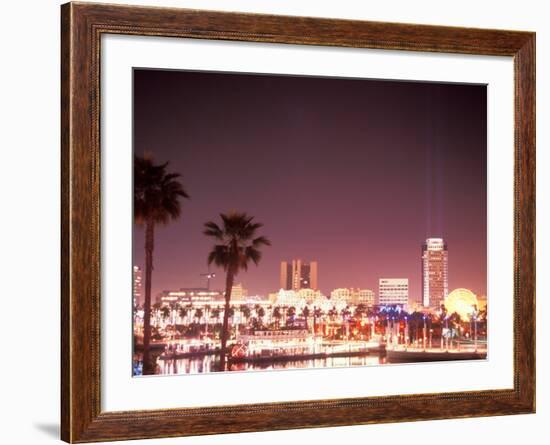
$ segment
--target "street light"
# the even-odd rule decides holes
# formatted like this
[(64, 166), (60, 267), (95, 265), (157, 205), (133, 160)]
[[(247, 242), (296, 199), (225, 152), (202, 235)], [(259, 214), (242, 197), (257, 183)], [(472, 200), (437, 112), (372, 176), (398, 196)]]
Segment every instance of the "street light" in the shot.
[(210, 291), (210, 280), (214, 278), (215, 278), (216, 275), (217, 274), (208, 272), (209, 273), (203, 273), (199, 275), (205, 277), (206, 277), (207, 281), (207, 290)]
[(473, 306), (473, 310), (472, 315), (474, 322), (474, 349), (476, 353), (477, 351), (477, 317), (478, 313), (477, 308), (474, 304)]
[(448, 316), (447, 314), (445, 318), (446, 333), (445, 344), (446, 350), (448, 353), (449, 345), (449, 338), (448, 321)]
[(424, 315), (423, 318), (423, 349), (425, 352), (426, 348), (426, 315)]
[(407, 316), (404, 317), (405, 323), (405, 336), (404, 334), (405, 340), (405, 350), (407, 350), (409, 338), (408, 324), (408, 320)]

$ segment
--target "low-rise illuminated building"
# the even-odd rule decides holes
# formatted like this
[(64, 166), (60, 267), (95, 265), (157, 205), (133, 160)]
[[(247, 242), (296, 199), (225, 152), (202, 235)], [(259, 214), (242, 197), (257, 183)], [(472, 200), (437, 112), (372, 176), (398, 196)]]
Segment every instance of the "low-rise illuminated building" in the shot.
[(224, 293), (218, 290), (209, 290), (206, 288), (181, 288), (180, 290), (174, 291), (165, 290), (157, 296), (157, 301), (164, 305), (180, 304), (181, 305), (190, 305), (197, 306), (224, 302)]
[(336, 288), (331, 293), (331, 300), (335, 302), (344, 302), (349, 305), (353, 305), (356, 306), (362, 304), (366, 306), (373, 306), (375, 303), (375, 295), (373, 291), (369, 289), (349, 288)]
[(286, 306), (303, 307), (306, 303), (304, 299), (302, 299), (297, 291), (291, 290), (280, 289), (278, 293), (276, 301), (276, 305), (282, 306)]
[(134, 264), (133, 269), (133, 304), (135, 309), (141, 302), (142, 298), (142, 269)]
[(409, 297), (409, 287), (407, 278), (381, 278), (379, 281), (379, 305), (385, 305), (383, 306), (394, 305), (407, 306)]
[(244, 286), (240, 283), (233, 285), (231, 293), (231, 300), (241, 300), (246, 299), (246, 298), (248, 294), (248, 290), (246, 288), (242, 287)]

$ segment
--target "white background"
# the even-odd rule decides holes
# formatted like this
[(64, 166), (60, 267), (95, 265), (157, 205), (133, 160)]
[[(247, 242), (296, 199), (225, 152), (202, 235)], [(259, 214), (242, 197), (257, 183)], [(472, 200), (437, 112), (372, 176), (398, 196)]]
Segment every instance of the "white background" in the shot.
[[(1, 153), (0, 189), (2, 208), (1, 229), (1, 259), (2, 331), (6, 348), (2, 358), (0, 381), (2, 385), (2, 427), (0, 435), (5, 443), (42, 443), (56, 440), (58, 434), (59, 390), (59, 64), (59, 2), (46, 0), (9, 3), (2, 8), (2, 67), (0, 71)], [(343, 0), (336, 2), (286, 0), (242, 1), (234, 0), (172, 1), (134, 0), (133, 3), (300, 15), (322, 16), (404, 22), (533, 30), (537, 32), (537, 73), (538, 211), (538, 304), (539, 326), (537, 330), (538, 411), (537, 415), (395, 424), (160, 440), (149, 441), (153, 443), (241, 444), (314, 442), (327, 443), (340, 441), (423, 444), (438, 439), (448, 444), (479, 443), (516, 443), (527, 440), (533, 443), (547, 443), (547, 425), (550, 418), (549, 386), (550, 362), (547, 345), (550, 334), (540, 317), (550, 309), (548, 301), (550, 282), (547, 271), (550, 264), (550, 233), (542, 228), (549, 225), (550, 200), (544, 190), (550, 187), (550, 177), (545, 171), (549, 164), (548, 146), (550, 133), (548, 129), (550, 90), (544, 79), (549, 77), (550, 43), (549, 17), (542, 1), (475, 1), (449, 2), (431, 1), (355, 2)]]

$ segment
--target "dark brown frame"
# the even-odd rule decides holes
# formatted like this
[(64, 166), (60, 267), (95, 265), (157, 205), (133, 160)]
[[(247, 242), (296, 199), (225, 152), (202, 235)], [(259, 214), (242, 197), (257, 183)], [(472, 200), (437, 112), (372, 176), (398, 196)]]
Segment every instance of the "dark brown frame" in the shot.
[[(279, 16), (69, 2), (61, 7), (61, 126), (62, 166), (61, 325), (61, 437), (68, 443), (331, 426), (526, 413), (535, 412), (535, 33), (524, 32)], [(100, 91), (100, 36), (105, 33), (265, 42), (508, 56), (514, 58), (515, 90), (514, 342), (514, 389), (501, 390), (340, 399), (146, 411), (102, 412), (100, 402), (100, 157), (99, 135)]]

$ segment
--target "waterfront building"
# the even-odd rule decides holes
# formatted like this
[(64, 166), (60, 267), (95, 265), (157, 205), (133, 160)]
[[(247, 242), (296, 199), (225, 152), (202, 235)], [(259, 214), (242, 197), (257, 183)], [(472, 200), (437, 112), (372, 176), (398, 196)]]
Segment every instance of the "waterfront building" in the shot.
[(310, 304), (314, 302), (314, 301), (322, 296), (320, 290), (316, 290), (308, 288), (302, 288), (297, 292), (298, 294), (298, 298), (304, 301), (306, 305), (307, 304)]
[(268, 294), (268, 299), (269, 303), (273, 305), (276, 304), (278, 298), (279, 292), (273, 292)]
[(422, 302), (424, 307), (428, 307), (439, 308), (446, 298), (448, 294), (448, 252), (447, 245), (442, 238), (428, 238), (422, 246)]
[(331, 293), (331, 300), (335, 302), (344, 302), (349, 305), (358, 306), (356, 305), (362, 304), (368, 306), (373, 306), (375, 303), (375, 295), (373, 291), (369, 289), (349, 288), (336, 288)]
[(381, 278), (379, 281), (379, 305), (397, 305), (404, 306), (408, 305), (409, 293), (408, 278)]
[(374, 306), (375, 302), (375, 292), (369, 289), (358, 289), (358, 291), (356, 294), (354, 304), (358, 305), (361, 304), (370, 307)]
[(331, 301), (335, 302), (344, 302), (348, 305), (351, 299), (352, 290), (349, 288), (338, 288), (333, 290), (332, 289), (330, 296)]
[(142, 269), (134, 264), (133, 269), (133, 304), (136, 308), (140, 303), (142, 299)]
[(209, 290), (206, 288), (181, 288), (180, 290), (176, 291), (165, 290), (157, 296), (157, 301), (164, 305), (170, 305), (175, 304), (199, 306), (203, 305), (220, 304), (224, 301), (224, 292), (217, 290)]
[(280, 288), (284, 290), (292, 290), (297, 291), (304, 288), (314, 289), (314, 290), (318, 289), (318, 266), (317, 261), (305, 262), (299, 259), (295, 259), (290, 262), (284, 261), (281, 262), (280, 271)]
[(339, 311), (343, 309), (349, 304), (344, 300), (334, 300), (323, 295), (316, 298), (310, 306), (313, 308), (318, 308), (322, 310), (322, 311), (326, 313), (332, 309)]
[(248, 291), (246, 288), (242, 287), (244, 286), (240, 283), (233, 285), (231, 293), (231, 300), (241, 300), (245, 299), (248, 295)]
[(300, 295), (298, 291), (281, 289), (280, 290), (277, 296), (276, 305), (283, 306), (293, 306), (297, 308), (300, 308), (306, 305), (306, 302)]

